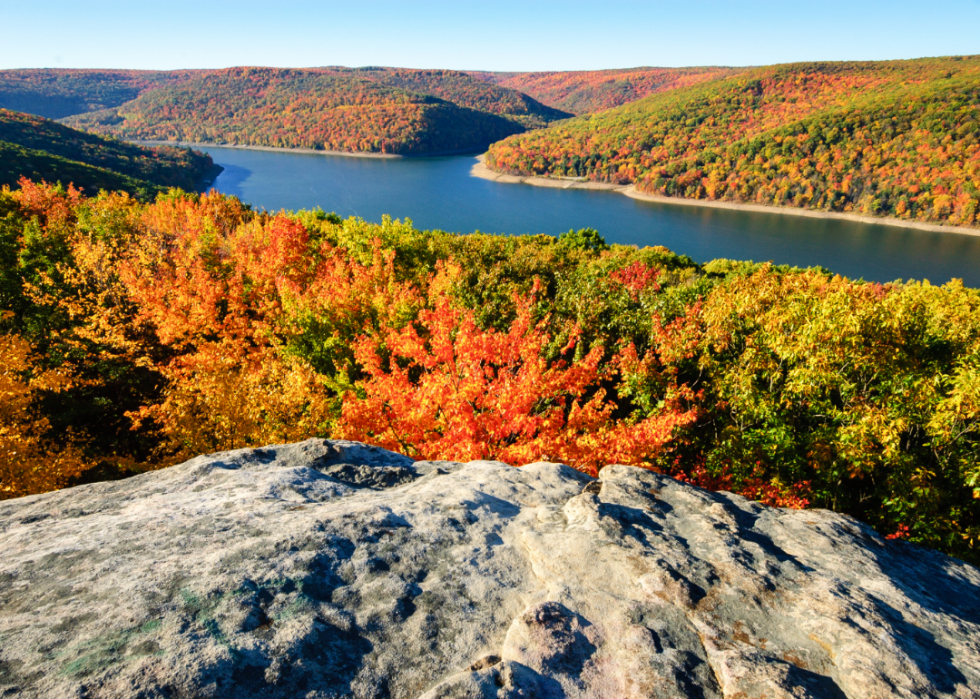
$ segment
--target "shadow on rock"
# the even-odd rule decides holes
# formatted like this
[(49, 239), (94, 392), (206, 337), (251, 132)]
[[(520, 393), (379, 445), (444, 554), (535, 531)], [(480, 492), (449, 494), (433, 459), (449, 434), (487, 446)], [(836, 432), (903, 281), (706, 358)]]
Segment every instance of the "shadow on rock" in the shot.
[(310, 692), (319, 697), (347, 697), (352, 695), (352, 683), (361, 669), (365, 657), (373, 651), (373, 645), (355, 630), (347, 631), (325, 621), (319, 620), (314, 622), (312, 630), (293, 652), (267, 659), (265, 664), (243, 664), (232, 670), (230, 683), (224, 685), (221, 697), (293, 697), (299, 692)]

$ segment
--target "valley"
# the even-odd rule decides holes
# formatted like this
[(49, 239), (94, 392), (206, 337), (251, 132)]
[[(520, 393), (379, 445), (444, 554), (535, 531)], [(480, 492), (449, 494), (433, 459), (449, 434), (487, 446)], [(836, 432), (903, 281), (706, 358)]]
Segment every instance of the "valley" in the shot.
[(549, 3), (262, 2), (55, 3), (6, 3), (0, 79), (0, 698), (49, 699), (763, 699), (980, 699), (980, 42), (980, 0), (933, 3)]
[(980, 206), (980, 58), (967, 56), (903, 61), (786, 64), (756, 68), (659, 68), (531, 73), (328, 67), (296, 69), (245, 67), (206, 71), (0, 71), (0, 106), (30, 108), (76, 129), (129, 141), (212, 144), (347, 153), (419, 156), (486, 152), (485, 166), (499, 174), (524, 178), (578, 179), (603, 185), (632, 186), (636, 195), (728, 205), (761, 206), (883, 220), (903, 225), (977, 229)]

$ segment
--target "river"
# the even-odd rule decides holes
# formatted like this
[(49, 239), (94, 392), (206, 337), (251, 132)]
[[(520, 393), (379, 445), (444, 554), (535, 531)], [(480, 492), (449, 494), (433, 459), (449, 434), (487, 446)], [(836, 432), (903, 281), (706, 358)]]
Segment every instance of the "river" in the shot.
[(969, 286), (980, 287), (980, 236), (930, 232), (846, 221), (662, 204), (632, 199), (615, 192), (557, 189), (498, 183), (470, 176), (474, 156), (391, 159), (365, 158), (207, 147), (214, 160), (225, 168), (213, 184), (217, 190), (269, 211), (320, 207), (345, 217), (353, 215), (376, 223), (384, 215), (411, 219), (417, 228), (464, 232), (557, 234), (573, 228), (594, 227), (611, 243), (663, 246), (701, 262), (717, 258), (764, 261), (801, 266), (820, 265), (845, 276), (883, 282), (899, 279), (927, 279), (936, 284), (960, 277)]

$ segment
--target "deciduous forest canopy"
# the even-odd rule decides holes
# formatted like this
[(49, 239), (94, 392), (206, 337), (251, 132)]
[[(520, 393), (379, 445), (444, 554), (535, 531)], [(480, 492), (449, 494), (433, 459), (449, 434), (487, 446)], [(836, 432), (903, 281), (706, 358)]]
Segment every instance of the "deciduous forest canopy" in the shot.
[(506, 87), (518, 90), (549, 106), (579, 115), (592, 113), (618, 106), (658, 93), (737, 73), (742, 69), (713, 67), (699, 68), (644, 68), (586, 71), (562, 71), (533, 73), (491, 72), (472, 72), (472, 76)]
[(980, 520), (980, 291), (953, 282), (941, 287), (915, 282), (882, 285), (849, 281), (820, 269), (794, 269), (719, 260), (703, 265), (660, 248), (607, 246), (597, 231), (585, 229), (558, 237), (465, 235), (418, 231), (408, 221), (373, 224), (316, 211), (259, 214), (232, 197), (169, 192), (146, 204), (118, 192), (87, 199), (77, 191), (25, 181), (0, 195), (0, 348), (2, 352), (0, 421), (0, 495), (10, 497), (167, 466), (199, 453), (328, 435), (369, 441), (420, 458), (564, 461), (588, 472), (612, 462), (659, 469), (707, 487), (730, 489), (775, 505), (828, 507), (857, 516), (890, 536), (908, 537), (976, 562)]

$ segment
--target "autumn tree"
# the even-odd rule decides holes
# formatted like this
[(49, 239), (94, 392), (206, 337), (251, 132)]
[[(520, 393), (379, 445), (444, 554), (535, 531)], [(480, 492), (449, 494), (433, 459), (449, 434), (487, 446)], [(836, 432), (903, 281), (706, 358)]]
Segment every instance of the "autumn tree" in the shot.
[(346, 398), (339, 433), (350, 438), (365, 439), (419, 458), (464, 460), (494, 458), (518, 465), (538, 460), (564, 461), (593, 474), (604, 464), (621, 463), (649, 466), (676, 428), (692, 422), (695, 413), (668, 409), (639, 420), (615, 419), (616, 405), (602, 384), (612, 381), (613, 366), (602, 366), (603, 349), (597, 346), (582, 359), (569, 363), (575, 343), (574, 337), (563, 348), (560, 359), (549, 363), (544, 354), (552, 339), (545, 330), (546, 321), (533, 322), (534, 296), (516, 300), (517, 316), (506, 332), (479, 328), (472, 311), (455, 308), (447, 298), (437, 298), (434, 309), (421, 311), (416, 322), (400, 328), (384, 327), (378, 338), (361, 337), (356, 346), (356, 357), (367, 376)]

